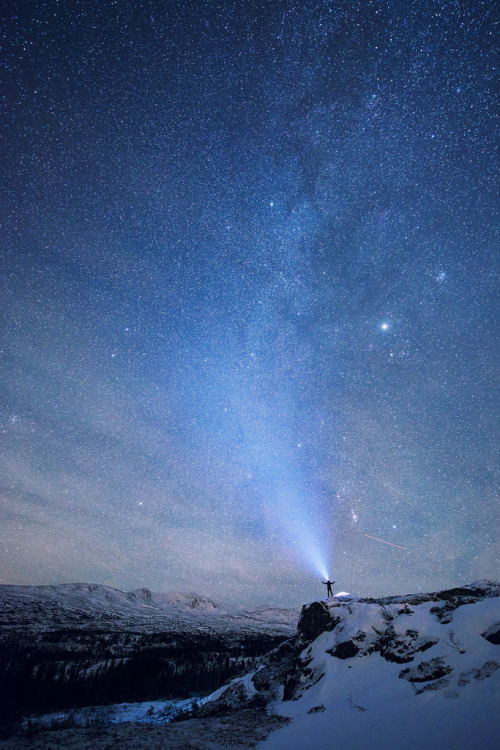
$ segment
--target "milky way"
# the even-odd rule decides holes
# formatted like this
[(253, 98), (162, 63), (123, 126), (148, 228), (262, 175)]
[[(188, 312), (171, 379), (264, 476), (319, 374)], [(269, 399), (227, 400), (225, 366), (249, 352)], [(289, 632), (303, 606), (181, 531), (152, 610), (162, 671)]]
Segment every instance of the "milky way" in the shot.
[(497, 368), (498, 110), (493, 78), (498, 26), (494, 3), (433, 1), (229, 2), (24, 1), (3, 15), (1, 244), (3, 257), (2, 452), (0, 577), (4, 583), (100, 582), (121, 588), (197, 591), (223, 600), (296, 604), (324, 595), (319, 577), (326, 571), (343, 591), (376, 595), (432, 589), (498, 575), (499, 541), (497, 397), (493, 385)]

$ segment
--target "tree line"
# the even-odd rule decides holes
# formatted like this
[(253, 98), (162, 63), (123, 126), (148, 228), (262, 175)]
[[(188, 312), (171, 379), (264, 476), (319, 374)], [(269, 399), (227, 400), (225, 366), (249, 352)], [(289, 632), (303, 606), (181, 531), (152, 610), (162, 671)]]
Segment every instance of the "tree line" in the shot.
[(0, 694), (4, 697), (0, 704), (0, 723), (6, 726), (29, 713), (40, 713), (92, 705), (105, 705), (111, 703), (184, 698), (209, 694), (229, 680), (251, 670), (259, 657), (279, 644), (284, 639), (264, 635), (239, 639), (208, 634), (172, 634), (102, 633), (61, 631), (42, 634), (11, 635), (0, 641)]

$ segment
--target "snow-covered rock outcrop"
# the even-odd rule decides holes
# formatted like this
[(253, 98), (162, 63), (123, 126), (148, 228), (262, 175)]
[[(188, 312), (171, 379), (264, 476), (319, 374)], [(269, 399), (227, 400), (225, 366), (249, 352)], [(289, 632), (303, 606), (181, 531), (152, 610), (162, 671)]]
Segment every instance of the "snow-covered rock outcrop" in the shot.
[(272, 735), (261, 747), (272, 749), (302, 750), (306, 747), (329, 750), (333, 747), (387, 749), (403, 744), (405, 748), (445, 748), (455, 750), (476, 747), (482, 750), (497, 748), (500, 732), (500, 584), (483, 581), (472, 585), (434, 593), (376, 599), (335, 598), (311, 603), (303, 607), (296, 636), (263, 658), (256, 671), (220, 690), (202, 707), (205, 713), (246, 705), (266, 705), (279, 714), (292, 718), (292, 724)]

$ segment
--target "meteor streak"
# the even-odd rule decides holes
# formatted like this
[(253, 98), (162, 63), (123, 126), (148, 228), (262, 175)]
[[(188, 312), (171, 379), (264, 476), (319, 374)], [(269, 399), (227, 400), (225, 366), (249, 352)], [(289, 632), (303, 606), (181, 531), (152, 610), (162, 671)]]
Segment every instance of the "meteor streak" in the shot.
[(372, 536), (370, 535), (364, 534), (366, 538), (367, 537), (376, 540), (385, 544), (391, 545), (404, 550), (407, 550), (408, 549), (399, 545), (394, 544)]

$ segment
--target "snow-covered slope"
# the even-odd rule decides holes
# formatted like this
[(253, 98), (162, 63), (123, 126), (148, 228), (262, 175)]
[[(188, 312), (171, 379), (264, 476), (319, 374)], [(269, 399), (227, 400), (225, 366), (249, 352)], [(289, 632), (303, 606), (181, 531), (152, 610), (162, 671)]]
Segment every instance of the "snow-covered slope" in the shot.
[(62, 628), (90, 629), (94, 627), (115, 630), (170, 631), (208, 630), (221, 633), (237, 631), (255, 633), (263, 630), (267, 633), (286, 636), (295, 631), (299, 610), (270, 607), (246, 611), (220, 605), (201, 595), (180, 593), (156, 594), (144, 588), (126, 593), (110, 587), (95, 584), (76, 583), (53, 586), (24, 586), (0, 585), (0, 627), (2, 631), (23, 629), (58, 630)]
[(402, 745), (405, 749), (490, 750), (499, 746), (500, 726), (500, 584), (483, 581), (472, 585), (431, 594), (377, 599), (339, 598), (310, 603), (303, 608), (295, 637), (264, 658), (258, 670), (219, 690), (202, 709), (207, 715), (224, 707), (269, 704), (277, 713), (292, 718), (292, 723), (271, 735), (260, 747), (267, 750), (330, 750), (334, 748), (388, 750)]

